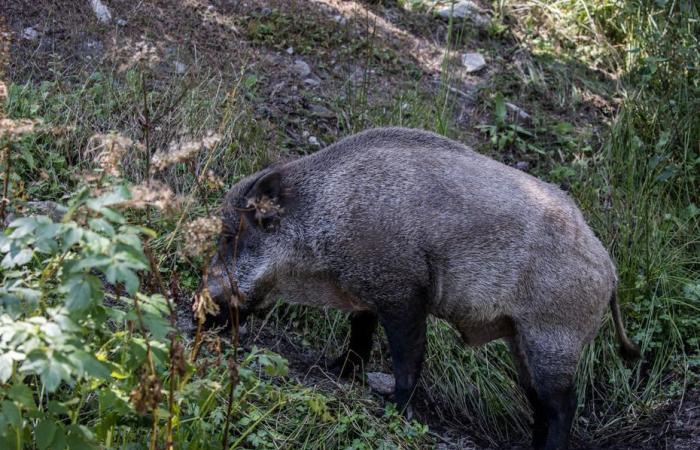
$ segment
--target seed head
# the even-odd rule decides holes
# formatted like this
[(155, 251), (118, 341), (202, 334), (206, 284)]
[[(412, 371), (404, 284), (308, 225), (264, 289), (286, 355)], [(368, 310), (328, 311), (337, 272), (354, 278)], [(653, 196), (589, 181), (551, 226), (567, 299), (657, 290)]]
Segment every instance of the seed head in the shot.
[(210, 247), (212, 242), (216, 236), (220, 234), (222, 227), (221, 219), (217, 217), (210, 217), (206, 218), (199, 218), (185, 225), (183, 231), (185, 236), (184, 253), (193, 257), (198, 256), (206, 252)]
[(141, 147), (140, 145), (135, 145), (133, 141), (127, 137), (112, 133), (110, 134), (96, 134), (91, 137), (88, 142), (88, 154), (95, 155), (94, 160), (104, 172), (115, 177), (121, 177), (121, 161), (128, 149), (134, 146)]
[(162, 397), (161, 384), (157, 376), (145, 372), (142, 373), (140, 383), (134, 388), (130, 394), (130, 399), (134, 408), (139, 415), (144, 415), (149, 411), (156, 409)]
[(199, 179), (199, 183), (211, 189), (220, 189), (224, 187), (224, 182), (211, 170), (207, 170), (204, 174), (200, 175)]
[(167, 212), (175, 209), (179, 206), (180, 200), (173, 192), (168, 185), (156, 180), (152, 180), (139, 184), (130, 186), (129, 189), (132, 199), (120, 205), (128, 208), (143, 209), (148, 206), (152, 206)]
[(205, 286), (199, 293), (195, 295), (195, 299), (192, 306), (194, 314), (200, 324), (206, 320), (206, 315), (217, 315), (219, 312), (219, 306), (212, 298), (207, 288)]
[(170, 144), (167, 150), (155, 152), (151, 160), (151, 169), (153, 172), (162, 171), (174, 164), (192, 160), (201, 150), (212, 148), (221, 140), (221, 136), (217, 134), (212, 133), (199, 140), (175, 142)]
[(0, 140), (6, 138), (10, 140), (15, 140), (26, 134), (34, 132), (36, 127), (41, 123), (39, 121), (30, 119), (19, 119), (15, 120), (6, 118), (0, 118)]
[(187, 366), (186, 361), (184, 354), (184, 347), (181, 341), (178, 340), (173, 343), (171, 355), (171, 363), (175, 373), (181, 377), (186, 373)]

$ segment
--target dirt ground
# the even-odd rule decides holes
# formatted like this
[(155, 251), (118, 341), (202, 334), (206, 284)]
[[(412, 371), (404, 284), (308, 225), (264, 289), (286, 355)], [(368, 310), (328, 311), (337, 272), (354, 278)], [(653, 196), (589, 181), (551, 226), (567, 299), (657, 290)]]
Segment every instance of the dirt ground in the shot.
[[(408, 86), (417, 87), (427, 96), (436, 95), (445, 54), (447, 22), (432, 15), (409, 12), (392, 3), (331, 0), (274, 0), (266, 1), (200, 0), (104, 1), (111, 11), (111, 21), (101, 24), (87, 1), (25, 0), (3, 0), (0, 15), (0, 50), (10, 48), (0, 61), (0, 77), (13, 82), (52, 80), (79, 83), (95, 70), (119, 74), (140, 63), (151, 67), (157, 84), (177, 77), (217, 75), (234, 80), (243, 72), (257, 74), (260, 100), (256, 112), (283, 128), (289, 145), (308, 145), (304, 130), (311, 130), (323, 146), (339, 136), (339, 118), (324, 105), (349, 86), (367, 83), (367, 103), (381, 104)], [(461, 50), (487, 49), (491, 55), (485, 69), (472, 74), (456, 63), (448, 86), (457, 98), (454, 121), (463, 140), (470, 144), (479, 141), (473, 126), (489, 113), (476, 102), (478, 89), (488, 85), (493, 76), (523, 56), (515, 47), (492, 45), (478, 26), (469, 24)], [(620, 441), (597, 446), (592, 443), (575, 442), (575, 449), (700, 449), (700, 392), (688, 392), (682, 403), (671, 404), (633, 440), (621, 436)], [(326, 373), (324, 357), (284, 335), (265, 332), (243, 338), (243, 345), (261, 344), (289, 359), (291, 377), (307, 385), (333, 391), (339, 382)], [(441, 449), (488, 449), (470, 439), (470, 424), (436, 421), (425, 395), (418, 395), (416, 416), (430, 425)], [(611, 101), (592, 94), (585, 104), (575, 112), (552, 108), (551, 114), (568, 114), (567, 120), (575, 123), (588, 120), (592, 116), (606, 116), (612, 112)], [(519, 443), (504, 445), (498, 448), (527, 448)], [(489, 2), (481, 1), (482, 7), (488, 15)], [(371, 35), (374, 46), (366, 45)]]
[[(693, 450), (700, 448), (700, 391), (689, 391), (680, 403), (670, 403), (650, 420), (642, 424), (634, 431), (625, 433), (616, 438), (600, 443), (573, 438), (572, 449), (577, 450)], [(276, 334), (269, 329), (255, 328), (242, 334), (241, 344), (246, 348), (254, 345), (267, 348), (282, 355), (289, 361), (290, 377), (298, 382), (330, 393), (342, 389), (342, 384), (358, 381), (339, 380), (326, 370), (326, 358), (321, 352), (315, 351), (285, 334)], [(443, 450), (524, 450), (529, 448), (525, 438), (519, 442), (502, 443), (496, 447), (474, 437), (476, 433), (470, 424), (455, 419), (440, 420), (434, 413), (433, 406), (424, 392), (418, 392), (413, 402), (415, 418), (428, 425), (438, 444), (436, 448)], [(376, 361), (368, 370), (390, 373), (390, 367), (377, 365)], [(388, 398), (373, 390), (374, 395), (382, 402)]]

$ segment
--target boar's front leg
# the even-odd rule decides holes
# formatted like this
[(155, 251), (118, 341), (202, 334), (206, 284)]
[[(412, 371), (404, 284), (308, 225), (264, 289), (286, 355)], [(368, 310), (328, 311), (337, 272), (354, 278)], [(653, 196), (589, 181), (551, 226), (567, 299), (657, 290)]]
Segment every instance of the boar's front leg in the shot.
[(394, 400), (399, 411), (405, 414), (409, 413), (407, 407), (415, 389), (420, 373), (425, 351), (427, 312), (425, 305), (419, 302), (413, 302), (402, 304), (390, 304), (391, 308), (385, 308), (379, 311), (379, 319), (387, 335), (395, 378), (395, 391)]
[(377, 326), (377, 316), (375, 312), (371, 311), (360, 311), (352, 314), (350, 318), (351, 331), (350, 332), (350, 342), (348, 350), (334, 361), (329, 367), (332, 372), (341, 377), (349, 377), (362, 371), (364, 367), (368, 362), (371, 354), (373, 343), (373, 336)]

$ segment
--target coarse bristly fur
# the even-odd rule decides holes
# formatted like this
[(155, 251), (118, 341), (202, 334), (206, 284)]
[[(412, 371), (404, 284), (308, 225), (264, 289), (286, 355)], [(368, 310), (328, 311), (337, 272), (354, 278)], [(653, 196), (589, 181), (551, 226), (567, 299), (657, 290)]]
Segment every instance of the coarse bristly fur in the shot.
[[(402, 407), (407, 404), (417, 381), (424, 352), (426, 318), (429, 313), (451, 322), (469, 346), (503, 338), (509, 343), (518, 367), (520, 383), (534, 410), (533, 444), (537, 448), (565, 448), (574, 412), (573, 377), (583, 346), (595, 337), (607, 307), (611, 305), (624, 356), (633, 356), (639, 352), (625, 335), (615, 295), (617, 279), (614, 264), (572, 200), (557, 187), (477, 153), (459, 143), (433, 133), (405, 128), (377, 128), (353, 135), (314, 154), (260, 171), (235, 185), (224, 200), (224, 230), (209, 279), (209, 292), (221, 301), (232, 289), (223, 273), (229, 271), (250, 310), (280, 297), (291, 303), (335, 307), (353, 311), (353, 334), (366, 333), (371, 337), (353, 336), (344, 363), (360, 363), (368, 358), (376, 319), (386, 329), (396, 378), (396, 402)], [(251, 205), (270, 203), (277, 207), (258, 212)]]

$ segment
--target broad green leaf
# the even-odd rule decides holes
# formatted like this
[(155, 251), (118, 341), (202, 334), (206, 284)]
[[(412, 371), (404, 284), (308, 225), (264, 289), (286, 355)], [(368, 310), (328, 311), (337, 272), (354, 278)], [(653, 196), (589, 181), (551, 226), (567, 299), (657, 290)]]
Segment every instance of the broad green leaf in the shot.
[(63, 251), (67, 251), (69, 249), (74, 245), (79, 242), (80, 242), (83, 236), (83, 230), (73, 223), (69, 224), (66, 224), (67, 230), (63, 236)]
[(77, 350), (70, 354), (69, 358), (74, 364), (74, 365), (79, 367), (81, 375), (83, 373), (95, 378), (104, 379), (108, 379), (110, 376), (110, 372), (105, 365), (100, 362), (92, 355), (82, 350)]
[(62, 290), (67, 291), (68, 294), (66, 304), (69, 311), (78, 311), (86, 309), (95, 301), (101, 301), (102, 297), (101, 283), (95, 276), (86, 274), (73, 276), (62, 286)]
[(35, 430), (35, 437), (37, 445), (40, 449), (45, 449), (50, 448), (56, 434), (57, 426), (52, 420), (48, 419), (44, 419), (39, 422)]
[(27, 385), (23, 384), (13, 384), (8, 391), (9, 397), (13, 400), (18, 403), (25, 408), (31, 410), (36, 409), (36, 405), (32, 391)]
[(11, 268), (24, 265), (31, 261), (34, 251), (30, 248), (25, 248), (21, 250), (16, 254), (14, 254), (11, 252), (7, 253), (3, 259), (0, 265), (4, 268)]
[(31, 234), (34, 230), (37, 227), (38, 223), (35, 217), (23, 217), (25, 218), (20, 218), (13, 221), (9, 224), (8, 228), (13, 230), (9, 237), (12, 239), (18, 239), (27, 235)]
[(16, 428), (20, 428), (22, 420), (20, 410), (14, 402), (5, 399), (2, 403), (2, 407), (1, 411), (8, 423), (9, 423)]
[(98, 218), (88, 220), (88, 223), (91, 229), (99, 233), (101, 233), (111, 237), (115, 235), (115, 230), (109, 222), (103, 219)]

